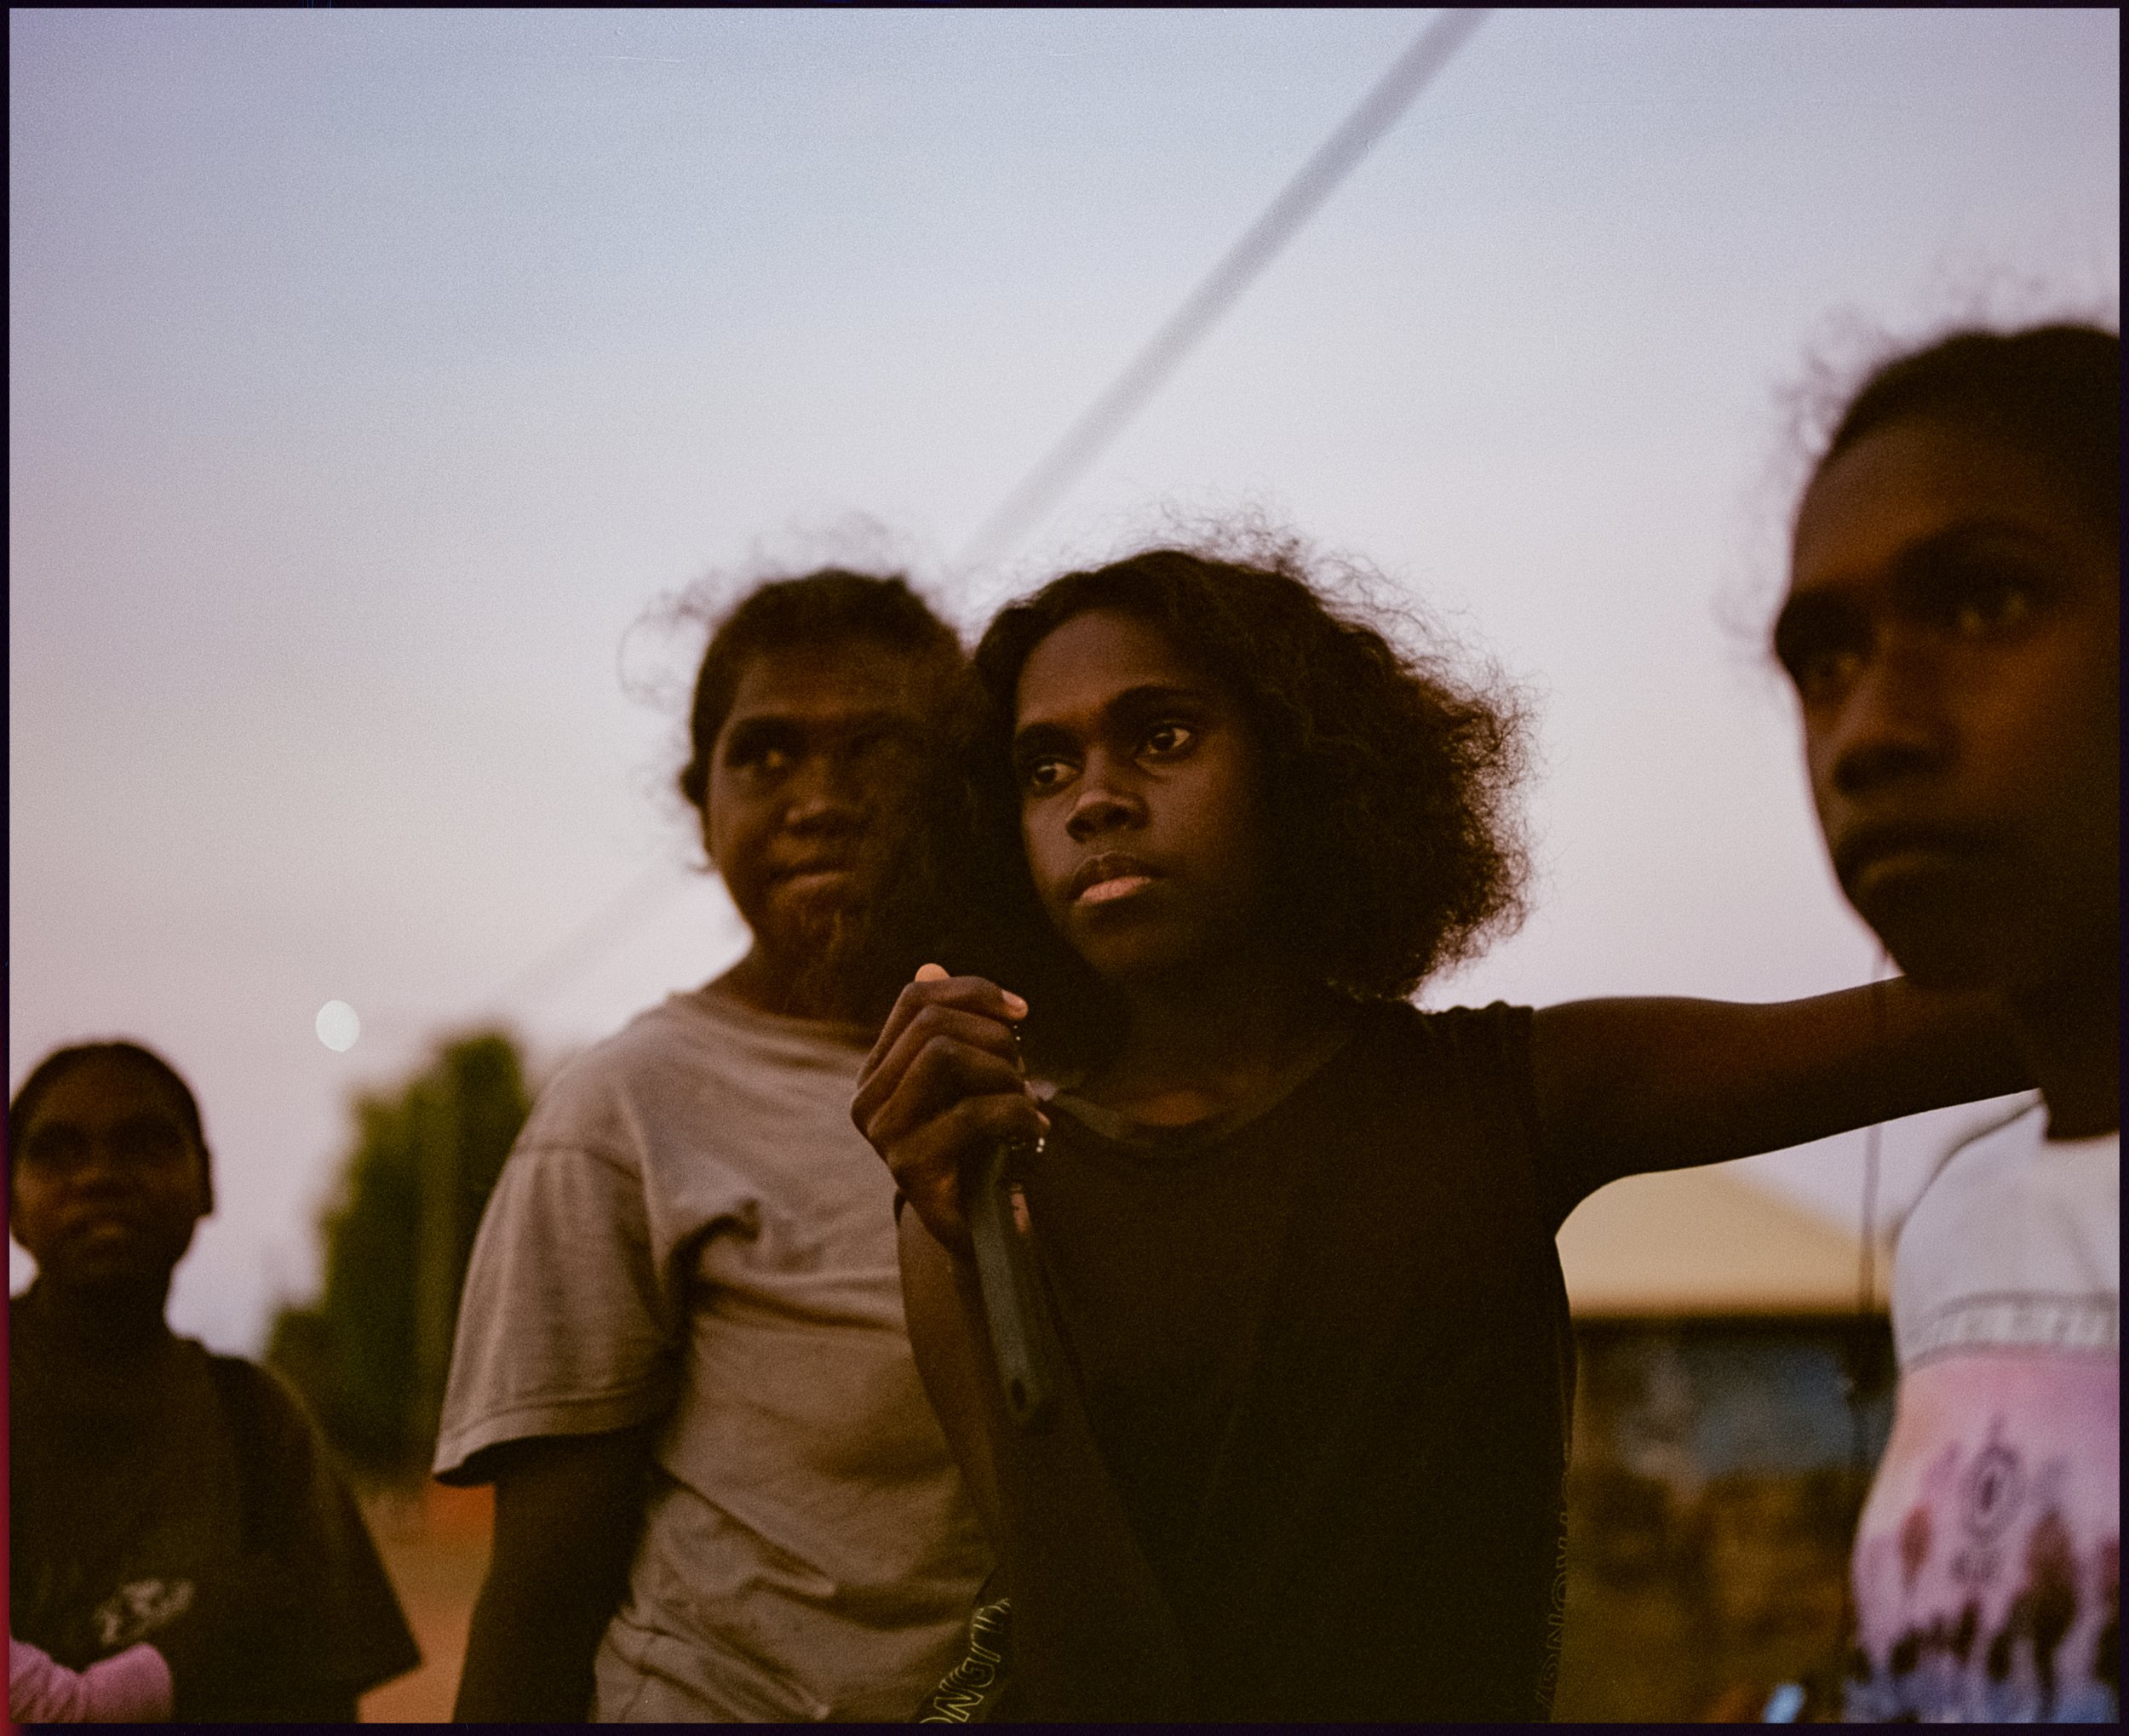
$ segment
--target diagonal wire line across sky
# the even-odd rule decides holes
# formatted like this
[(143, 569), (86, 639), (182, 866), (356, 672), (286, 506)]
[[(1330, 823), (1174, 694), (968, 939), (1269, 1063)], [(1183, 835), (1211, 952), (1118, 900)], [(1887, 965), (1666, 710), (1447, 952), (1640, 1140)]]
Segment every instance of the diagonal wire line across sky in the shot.
[[(1488, 14), (1489, 9), (1444, 9), (1428, 24), (1155, 333), (972, 536), (955, 565), (965, 571), (1001, 559), (1045, 519), (1369, 152), (1384, 136)], [(574, 931), (533, 961), (490, 1000), (501, 1011), (546, 994), (666, 902), (687, 881), (661, 862), (641, 872)]]
[(972, 536), (959, 562), (965, 570), (1001, 558), (1051, 511), (1377, 141), (1384, 135), (1484, 18), (1488, 9), (1448, 9), (1431, 22), (1116, 378)]

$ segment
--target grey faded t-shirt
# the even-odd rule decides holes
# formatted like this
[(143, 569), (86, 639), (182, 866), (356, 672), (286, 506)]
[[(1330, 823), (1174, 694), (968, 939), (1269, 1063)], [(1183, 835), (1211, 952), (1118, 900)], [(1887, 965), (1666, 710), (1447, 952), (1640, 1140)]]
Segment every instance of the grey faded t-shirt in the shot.
[(671, 997), (571, 1063), (543, 1093), (505, 1166), (477, 1236), (460, 1316), (434, 1469), (447, 1481), (481, 1481), (483, 1450), (519, 1438), (600, 1432), (660, 1418), (646, 1533), (599, 1657), (594, 1716), (600, 1720), (874, 1720), (906, 1716), (949, 1664), (989, 1561), (948, 1447), (919, 1384), (907, 1339), (898, 1280), (892, 1177), (848, 1120), (864, 1039), (849, 1028), (762, 1015), (714, 987)]

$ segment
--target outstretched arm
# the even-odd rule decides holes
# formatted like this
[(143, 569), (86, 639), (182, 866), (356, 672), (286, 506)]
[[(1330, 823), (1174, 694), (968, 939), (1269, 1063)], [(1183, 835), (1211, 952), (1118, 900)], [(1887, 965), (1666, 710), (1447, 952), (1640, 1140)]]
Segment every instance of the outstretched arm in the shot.
[(1747, 1005), (1681, 999), (1611, 999), (1572, 1002), (1538, 1011), (1534, 1020), (1532, 1069), (1540, 1143), (1581, 1196), (1622, 1175), (1720, 1161), (1799, 1144), (1873, 1123), (2029, 1087), (2034, 1082), (2006, 1021), (1988, 996), (1925, 991), (1899, 980), (1782, 1004)]

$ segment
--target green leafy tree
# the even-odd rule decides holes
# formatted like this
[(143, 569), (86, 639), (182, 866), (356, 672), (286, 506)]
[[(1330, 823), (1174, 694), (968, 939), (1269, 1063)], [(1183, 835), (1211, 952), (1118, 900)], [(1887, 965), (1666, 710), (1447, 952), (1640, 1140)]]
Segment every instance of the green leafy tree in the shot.
[(433, 1447), (462, 1286), (481, 1212), (531, 1103), (521, 1053), (508, 1034), (486, 1030), (442, 1043), (415, 1074), (396, 1090), (361, 1094), (353, 1100), (354, 1137), (334, 1201), (320, 1219), (324, 1270), (323, 1293), (314, 1303), (281, 1309), (269, 1335), (267, 1358), (305, 1394), (330, 1437), (355, 1465), (382, 1478), (414, 1475), (425, 1469)]

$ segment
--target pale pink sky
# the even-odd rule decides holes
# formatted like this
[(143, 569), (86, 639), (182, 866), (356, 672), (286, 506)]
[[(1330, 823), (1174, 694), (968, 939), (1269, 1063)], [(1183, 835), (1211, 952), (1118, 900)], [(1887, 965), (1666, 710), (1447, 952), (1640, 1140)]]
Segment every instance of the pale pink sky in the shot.
[[(666, 799), (677, 721), (623, 691), (621, 640), (651, 600), (712, 570), (865, 550), (860, 513), (966, 624), (1069, 558), (1107, 553), (1169, 502), (1205, 512), (1254, 502), (1329, 544), (1367, 554), (1535, 689), (1546, 759), (1529, 799), (1545, 873), (1530, 925), (1431, 1000), (1661, 991), (1772, 999), (1862, 980), (1872, 948), (1834, 894), (1810, 823), (1787, 700), (1726, 619), (1778, 581), (1787, 442), (1778, 393), (1814, 349), (1846, 356), (1842, 314), (1908, 335), (1965, 313), (2113, 312), (2118, 292), (2119, 18), (2112, 10), (1496, 14), (1006, 571), (956, 572), (951, 554), (1426, 20), (1389, 11), (442, 13), (313, 11), (11, 14), (10, 1082), (56, 1042), (122, 1032), (158, 1046), (198, 1085), (221, 1166), (222, 1207), (180, 1276), (175, 1317), (218, 1347), (255, 1347), (271, 1303), (315, 1281), (311, 1221), (331, 1185), (352, 1087), (393, 1074), (428, 1035), (500, 1011), (550, 1058), (731, 958), (737, 933)], [(590, 965), (514, 998), (508, 985), (639, 876), (646, 911)], [(1759, 1161), (1755, 1172), (1833, 1212), (1854, 1212), (1856, 1141)], [(1891, 1133), (1896, 1196), (1927, 1164), (1942, 1119)], [(312, 1020), (334, 998), (366, 1022), (345, 1055), (320, 1046)]]

